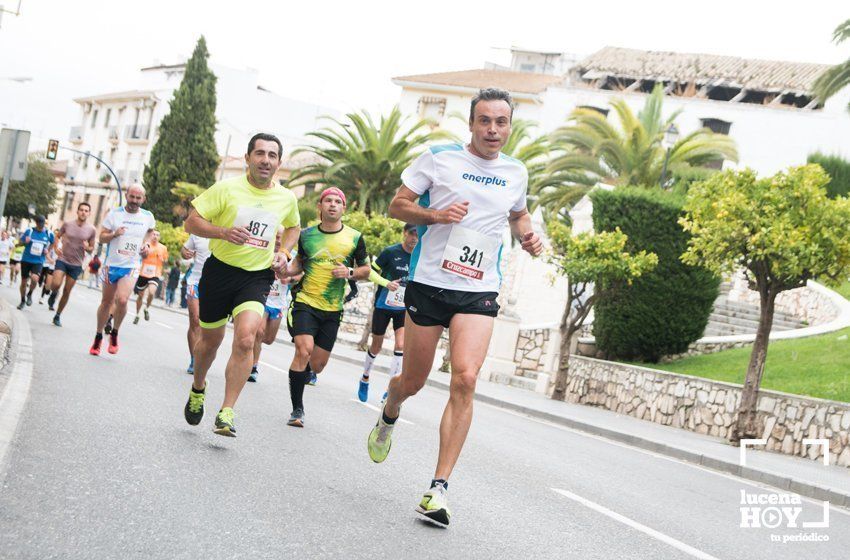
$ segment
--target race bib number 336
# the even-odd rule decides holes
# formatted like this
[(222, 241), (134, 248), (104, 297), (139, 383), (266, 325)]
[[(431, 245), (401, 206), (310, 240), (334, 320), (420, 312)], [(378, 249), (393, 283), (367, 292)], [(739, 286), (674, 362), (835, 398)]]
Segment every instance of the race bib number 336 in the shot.
[(448, 272), (477, 281), (484, 281), (486, 271), (490, 270), (495, 259), (500, 245), (500, 240), (489, 237), (464, 227), (455, 225), (452, 230), (442, 257), (441, 267)]
[(245, 245), (260, 249), (266, 249), (271, 246), (274, 240), (277, 229), (277, 217), (273, 213), (266, 211), (261, 208), (244, 207), (240, 207), (233, 225), (245, 227), (249, 233), (249, 237)]

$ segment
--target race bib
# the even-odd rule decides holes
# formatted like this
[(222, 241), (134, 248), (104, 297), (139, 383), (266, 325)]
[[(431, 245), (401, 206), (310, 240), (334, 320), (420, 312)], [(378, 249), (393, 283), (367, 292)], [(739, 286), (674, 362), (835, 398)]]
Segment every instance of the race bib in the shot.
[(125, 256), (136, 256), (139, 252), (139, 241), (130, 239), (126, 240), (122, 239), (119, 246), (118, 254)]
[(470, 229), (455, 225), (452, 229), (443, 254), (441, 267), (448, 272), (476, 281), (485, 281), (485, 271), (489, 269), (497, 255), (500, 241), (484, 235)]
[(144, 264), (141, 270), (141, 276), (145, 277), (150, 278), (154, 276), (156, 272), (156, 265), (152, 264)]
[(30, 252), (33, 256), (41, 256), (44, 251), (45, 247), (45, 243), (37, 241), (31, 241)]
[(234, 222), (234, 226), (241, 226), (246, 228), (250, 235), (245, 245), (259, 249), (266, 249), (273, 244), (277, 228), (278, 219), (275, 214), (264, 210), (262, 208), (240, 207)]
[(405, 308), (404, 298), (406, 287), (403, 286), (399, 286), (398, 290), (392, 291), (387, 290), (387, 294), (385, 300), (385, 304), (390, 307)]

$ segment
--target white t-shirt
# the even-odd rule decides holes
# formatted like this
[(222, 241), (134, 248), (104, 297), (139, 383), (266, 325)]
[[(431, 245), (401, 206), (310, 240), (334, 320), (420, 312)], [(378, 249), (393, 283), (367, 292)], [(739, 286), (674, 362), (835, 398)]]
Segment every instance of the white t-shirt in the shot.
[(265, 306), (274, 309), (283, 309), (286, 305), (288, 297), (289, 285), (282, 285), (279, 280), (275, 280), (271, 287)]
[(10, 260), (11, 253), (14, 246), (14, 241), (10, 238), (4, 240), (0, 239), (0, 261), (6, 262)]
[(501, 283), (500, 263), (502, 250), (502, 240), (507, 227), (509, 211), (525, 211), (528, 176), (526, 168), (520, 161), (501, 154), (497, 159), (489, 160), (473, 155), (459, 143), (432, 147), (419, 156), (401, 175), (404, 185), (420, 196), (419, 205), (440, 211), (454, 203), (469, 202), (468, 213), (459, 224), (437, 224), (419, 227), (419, 242), (411, 255), (410, 280), (434, 287), (471, 292), (485, 292), (498, 291)]
[(141, 259), (140, 251), (147, 232), (155, 227), (155, 218), (150, 211), (142, 209), (135, 213), (128, 213), (123, 206), (110, 211), (102, 223), (103, 227), (113, 232), (122, 227), (126, 228), (125, 233), (111, 240), (107, 247), (107, 255), (103, 262), (107, 266), (121, 268), (133, 268), (137, 267)]
[(184, 248), (195, 252), (192, 271), (187, 280), (187, 285), (197, 285), (201, 277), (204, 264), (210, 254), (209, 239), (201, 237), (191, 234), (188, 239), (184, 244)]

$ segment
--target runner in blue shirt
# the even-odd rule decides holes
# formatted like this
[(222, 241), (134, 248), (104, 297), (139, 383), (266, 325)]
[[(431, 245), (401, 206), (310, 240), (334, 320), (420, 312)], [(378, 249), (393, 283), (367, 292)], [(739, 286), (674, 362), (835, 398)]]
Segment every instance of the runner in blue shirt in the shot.
[[(17, 308), (22, 311), (25, 306), (32, 306), (32, 294), (36, 287), (44, 264), (46, 254), (52, 249), (55, 241), (54, 235), (45, 225), (46, 218), (40, 215), (35, 218), (36, 227), (27, 229), (20, 237), (20, 241), (25, 247), (21, 260), (21, 280), (20, 289), (21, 301)], [(29, 290), (26, 289), (29, 280)]]

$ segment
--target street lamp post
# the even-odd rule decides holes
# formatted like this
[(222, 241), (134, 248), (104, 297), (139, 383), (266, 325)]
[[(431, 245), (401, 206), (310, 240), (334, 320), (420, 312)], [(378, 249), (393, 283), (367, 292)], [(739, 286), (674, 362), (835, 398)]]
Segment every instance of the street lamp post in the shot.
[(662, 141), (662, 146), (666, 148), (666, 152), (660, 181), (660, 187), (663, 189), (665, 185), (667, 170), (671, 151), (678, 139), (679, 132), (674, 123), (671, 123), (667, 130), (664, 133), (664, 137)]

